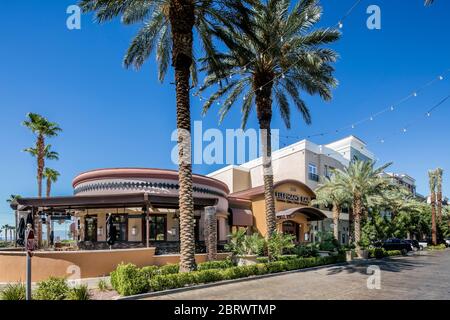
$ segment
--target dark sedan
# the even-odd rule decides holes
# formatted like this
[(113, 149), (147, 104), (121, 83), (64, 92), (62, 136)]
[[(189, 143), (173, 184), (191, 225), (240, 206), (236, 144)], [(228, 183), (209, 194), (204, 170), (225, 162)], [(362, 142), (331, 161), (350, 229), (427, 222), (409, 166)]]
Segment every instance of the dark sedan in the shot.
[(388, 251), (394, 250), (398, 250), (402, 252), (402, 254), (405, 254), (413, 250), (412, 245), (404, 240), (395, 238), (391, 238), (393, 239), (388, 239), (382, 243), (382, 248), (383, 248)]

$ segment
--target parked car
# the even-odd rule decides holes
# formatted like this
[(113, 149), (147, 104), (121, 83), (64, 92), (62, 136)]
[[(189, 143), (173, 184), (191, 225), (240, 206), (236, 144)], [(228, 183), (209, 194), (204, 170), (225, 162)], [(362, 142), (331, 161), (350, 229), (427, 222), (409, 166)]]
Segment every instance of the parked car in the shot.
[(445, 241), (447, 245), (448, 248), (450, 245), (450, 237), (448, 238), (446, 238)]
[(422, 250), (425, 248), (419, 243), (420, 242), (416, 240), (406, 239), (407, 240), (403, 240), (410, 244), (413, 249), (414, 251), (414, 249), (418, 250)]
[(388, 239), (382, 243), (382, 248), (383, 248), (388, 251), (394, 250), (398, 250), (402, 252), (402, 254), (405, 254), (413, 250), (411, 244), (405, 241), (405, 240), (394, 238), (390, 238), (392, 239)]

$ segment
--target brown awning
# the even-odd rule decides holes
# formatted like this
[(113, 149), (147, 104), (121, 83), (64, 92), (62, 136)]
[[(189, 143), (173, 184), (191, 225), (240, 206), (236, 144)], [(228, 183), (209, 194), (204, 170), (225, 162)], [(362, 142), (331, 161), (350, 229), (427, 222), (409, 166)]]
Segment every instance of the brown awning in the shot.
[(252, 226), (253, 224), (253, 215), (251, 210), (239, 209), (232, 209), (232, 224), (235, 226)]
[(316, 208), (312, 207), (298, 207), (296, 208), (292, 208), (277, 212), (276, 214), (277, 218), (289, 218), (289, 217), (299, 213), (303, 214), (307, 217), (309, 221), (318, 221), (323, 220), (328, 217), (320, 210)]
[[(147, 202), (145, 197), (145, 193), (139, 193), (125, 194), (107, 195), (75, 196), (61, 197), (37, 198), (24, 198), (16, 199), (11, 206), (14, 210), (18, 208), (23, 212), (32, 208), (44, 208), (48, 211), (58, 211), (74, 209), (114, 208), (133, 207), (137, 207), (144, 206)], [(148, 194), (148, 200), (154, 208), (178, 208), (178, 204), (179, 200), (178, 196), (168, 195), (156, 195)], [(208, 206), (212, 206), (216, 205), (217, 200), (213, 198), (202, 198), (194, 197), (194, 205), (195, 209), (200, 209)]]

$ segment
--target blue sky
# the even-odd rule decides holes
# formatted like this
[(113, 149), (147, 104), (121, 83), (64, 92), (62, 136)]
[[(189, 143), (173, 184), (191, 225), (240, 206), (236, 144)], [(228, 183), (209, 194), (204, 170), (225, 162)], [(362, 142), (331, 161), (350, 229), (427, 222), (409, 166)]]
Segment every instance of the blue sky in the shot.
[[(137, 27), (124, 27), (117, 22), (101, 25), (93, 24), (91, 16), (82, 16), (82, 30), (69, 31), (66, 27), (66, 8), (77, 1), (72, 0), (46, 1), (30, 0), (26, 1), (3, 0), (0, 15), (1, 44), (0, 57), (0, 106), (2, 113), (0, 120), (0, 199), (5, 199), (11, 194), (36, 195), (35, 160), (20, 150), (33, 144), (35, 139), (21, 124), (27, 112), (37, 112), (60, 124), (64, 131), (58, 138), (49, 141), (60, 154), (62, 160), (47, 164), (61, 172), (61, 178), (54, 188), (54, 195), (72, 194), (71, 181), (79, 172), (102, 167), (142, 167), (175, 168), (170, 159), (170, 152), (174, 145), (169, 136), (175, 128), (175, 100), (172, 83), (173, 75), (169, 73), (164, 84), (158, 82), (154, 56), (139, 72), (123, 69), (121, 59)], [(336, 75), (340, 83), (331, 102), (325, 103), (314, 97), (305, 97), (313, 115), (313, 124), (308, 127), (303, 123), (299, 114), (293, 112), (293, 128), (287, 131), (277, 114), (273, 121), (273, 127), (281, 129), (281, 134), (305, 137), (318, 132), (333, 130), (367, 117), (404, 97), (450, 68), (449, 14), (450, 1), (438, 0), (433, 7), (424, 8), (421, 0), (363, 1), (345, 21), (342, 38), (333, 48), (339, 52), (340, 58), (336, 66)], [(444, 193), (450, 195), (450, 173), (448, 120), (450, 115), (450, 102), (441, 106), (430, 118), (423, 117), (405, 133), (386, 138), (384, 145), (379, 143), (381, 138), (400, 132), (403, 126), (424, 114), (429, 107), (450, 93), (450, 73), (447, 78), (431, 86), (397, 109), (355, 129), (312, 139), (320, 145), (353, 134), (365, 140), (381, 162), (394, 161), (393, 170), (407, 173), (417, 179), (418, 191), (425, 194), (427, 189), (427, 170), (439, 166), (445, 169)], [(352, 0), (323, 0), (324, 14), (321, 26), (334, 25), (355, 1)], [(205, 118), (200, 115), (201, 103), (196, 98), (192, 102), (192, 120), (202, 120), (204, 129), (218, 127), (217, 109), (213, 109)], [(374, 3), (381, 7), (382, 29), (371, 31), (366, 28), (366, 8)], [(239, 106), (235, 107), (218, 129), (238, 128), (240, 123)], [(12, 214), (5, 201), (0, 200), (0, 224), (13, 223)], [(208, 173), (221, 166), (196, 165), (193, 169), (198, 173)], [(247, 127), (257, 128), (254, 113)], [(282, 138), (281, 143), (292, 143), (297, 140)]]

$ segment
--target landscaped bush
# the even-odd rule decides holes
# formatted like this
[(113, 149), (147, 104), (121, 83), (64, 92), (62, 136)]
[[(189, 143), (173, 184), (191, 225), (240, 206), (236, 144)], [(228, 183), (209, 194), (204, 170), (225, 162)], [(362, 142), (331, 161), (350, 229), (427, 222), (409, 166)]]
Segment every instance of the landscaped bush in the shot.
[(287, 234), (279, 232), (274, 232), (268, 240), (267, 243), (267, 247), (269, 254), (269, 258), (272, 260), (278, 260), (279, 257), (282, 256), (285, 250), (289, 250), (295, 247), (295, 245), (293, 241), (294, 240), (294, 236), (290, 234)]
[(16, 300), (14, 301), (21, 300), (25, 300), (26, 298), (26, 289), (24, 284), (20, 283), (16, 283), (12, 284), (7, 284), (0, 292), (0, 300)]
[(318, 250), (315, 245), (310, 244), (308, 245), (298, 245), (293, 248), (292, 247), (291, 253), (294, 254), (298, 257), (306, 257), (304, 258), (311, 257), (315, 257), (319, 256), (319, 254)]
[(381, 259), (385, 257), (393, 256), (397, 256), (402, 255), (402, 252), (399, 250), (392, 250), (388, 251), (383, 248), (373, 248), (369, 249), (369, 258), (372, 258)]
[(38, 283), (37, 288), (33, 297), (34, 299), (39, 300), (62, 300), (66, 299), (70, 289), (68, 285), (66, 280), (63, 278), (50, 277), (49, 279)]
[(259, 235), (260, 234), (255, 233), (251, 235), (247, 235), (245, 230), (239, 230), (232, 233), (230, 237), (230, 241), (225, 245), (225, 249), (231, 252), (234, 256), (253, 255), (258, 255), (262, 253), (264, 248), (265, 243), (265, 239)]
[(446, 248), (445, 244), (441, 244), (434, 246), (432, 245), (427, 247), (428, 250), (445, 250)]
[(70, 289), (67, 294), (67, 300), (90, 300), (91, 296), (87, 285), (80, 285)]
[(198, 264), (197, 269), (199, 271), (203, 270), (216, 269), (224, 269), (229, 268), (234, 266), (231, 260), (229, 259), (224, 259), (226, 260), (212, 261), (205, 262)]
[(162, 275), (169, 274), (174, 274), (179, 272), (179, 264), (166, 264), (168, 265), (161, 266), (158, 271), (158, 274)]
[(267, 257), (257, 257), (256, 260), (258, 263), (267, 263), (269, 262), (269, 258)]
[(136, 266), (132, 264), (125, 264), (121, 263), (116, 270), (111, 273), (111, 284), (116, 291), (120, 294), (126, 296), (147, 292), (149, 288), (148, 278), (146, 277), (146, 273), (141, 270)]
[(389, 250), (391, 251), (386, 251), (387, 256), (398, 256), (402, 255), (402, 252), (399, 250)]

